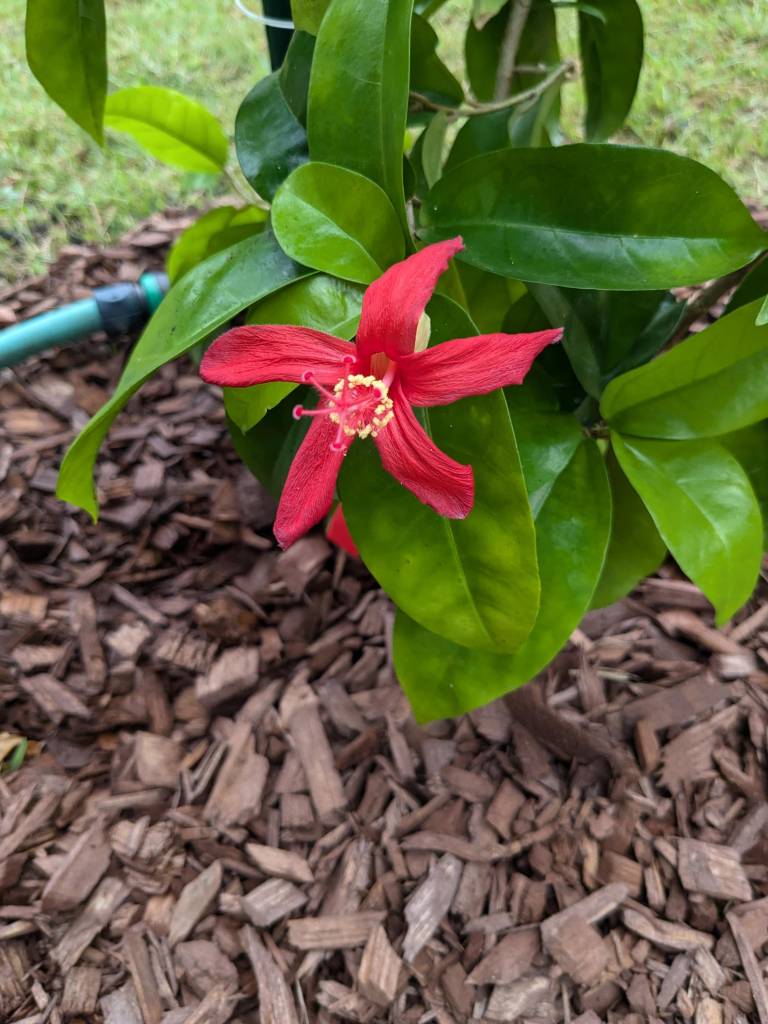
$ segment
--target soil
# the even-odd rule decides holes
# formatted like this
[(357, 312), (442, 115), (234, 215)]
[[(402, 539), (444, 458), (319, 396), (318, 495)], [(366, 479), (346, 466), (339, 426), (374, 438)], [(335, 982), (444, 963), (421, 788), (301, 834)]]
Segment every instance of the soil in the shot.
[[(102, 510), (99, 524), (54, 497), (57, 464), (76, 430), (107, 400), (128, 348), (97, 337), (0, 375), (0, 753), (11, 763), (21, 736), (30, 741), (22, 766), (0, 776), (0, 1021), (144, 1024), (392, 1022), (537, 1021), (541, 1022), (768, 1022), (768, 828), (766, 727), (768, 723), (768, 564), (753, 600), (726, 628), (715, 630), (710, 602), (670, 564), (616, 606), (589, 614), (549, 668), (520, 692), (472, 714), (422, 727), (414, 722), (391, 665), (392, 604), (363, 567), (314, 532), (281, 554), (270, 535), (273, 502), (240, 465), (228, 438), (218, 389), (204, 385), (186, 359), (167, 366), (132, 399), (103, 446), (95, 472)], [(24, 283), (0, 296), (6, 322), (83, 296), (85, 289), (160, 267), (168, 243), (187, 223), (181, 214), (153, 218), (109, 251), (68, 247), (47, 278)]]

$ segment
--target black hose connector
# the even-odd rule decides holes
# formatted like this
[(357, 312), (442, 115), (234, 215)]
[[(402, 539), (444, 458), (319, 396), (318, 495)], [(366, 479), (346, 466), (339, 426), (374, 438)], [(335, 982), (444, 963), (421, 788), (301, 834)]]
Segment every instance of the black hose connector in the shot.
[[(129, 283), (121, 283), (94, 289), (92, 294), (101, 317), (103, 330), (111, 337), (132, 333), (141, 329), (147, 321), (153, 311), (145, 291), (139, 284)], [(170, 285), (165, 274), (156, 273), (161, 289), (166, 293)]]

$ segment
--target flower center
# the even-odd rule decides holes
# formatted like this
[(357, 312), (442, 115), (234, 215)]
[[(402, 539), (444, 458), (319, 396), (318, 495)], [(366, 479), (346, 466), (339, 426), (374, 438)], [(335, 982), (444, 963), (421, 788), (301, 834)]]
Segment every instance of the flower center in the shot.
[(327, 407), (307, 411), (301, 404), (294, 407), (293, 415), (297, 420), (302, 416), (328, 416), (338, 427), (336, 436), (330, 447), (332, 451), (341, 451), (345, 448), (344, 438), (357, 435), (363, 438), (370, 436), (375, 437), (393, 418), (393, 401), (388, 396), (388, 385), (371, 375), (349, 374), (341, 378), (331, 391), (318, 384), (312, 371), (305, 371), (302, 380), (313, 385), (327, 401)]

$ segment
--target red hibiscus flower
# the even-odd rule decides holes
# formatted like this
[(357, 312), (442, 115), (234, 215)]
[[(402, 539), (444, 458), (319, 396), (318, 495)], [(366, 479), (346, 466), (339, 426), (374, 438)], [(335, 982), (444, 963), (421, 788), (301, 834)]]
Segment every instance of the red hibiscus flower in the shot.
[(429, 324), (423, 310), (451, 257), (464, 248), (461, 238), (430, 245), (388, 270), (366, 290), (355, 344), (315, 330), (296, 326), (244, 326), (228, 331), (214, 342), (204, 356), (199, 373), (206, 382), (237, 388), (277, 381), (311, 384), (320, 393), (316, 410), (295, 406), (294, 416), (312, 416), (312, 424), (293, 461), (280, 500), (274, 531), (280, 547), (287, 548), (322, 518), (331, 507), (337, 477), (344, 455), (356, 436), (374, 438), (385, 469), (437, 513), (450, 518), (464, 519), (472, 509), (474, 492), (472, 469), (444, 455), (424, 432), (411, 408), (441, 405), (522, 382), (533, 360), (545, 346), (561, 339), (561, 329), (519, 335), (493, 334), (449, 341), (427, 350)]

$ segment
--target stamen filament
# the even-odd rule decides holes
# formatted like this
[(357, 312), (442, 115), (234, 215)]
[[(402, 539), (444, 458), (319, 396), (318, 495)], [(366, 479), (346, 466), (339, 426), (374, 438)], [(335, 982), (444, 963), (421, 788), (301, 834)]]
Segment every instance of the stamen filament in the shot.
[[(347, 374), (339, 379), (332, 392), (317, 383), (313, 371), (307, 370), (302, 375), (302, 380), (313, 385), (325, 400), (321, 408), (307, 410), (301, 405), (294, 406), (293, 415), (297, 420), (302, 416), (328, 416), (337, 427), (336, 435), (329, 448), (335, 452), (343, 451), (348, 443), (345, 438), (374, 436), (390, 422), (393, 416), (393, 402), (388, 396), (388, 386), (371, 375)], [(344, 362), (349, 363), (355, 361), (345, 356)], [(397, 368), (389, 376), (393, 378)]]

